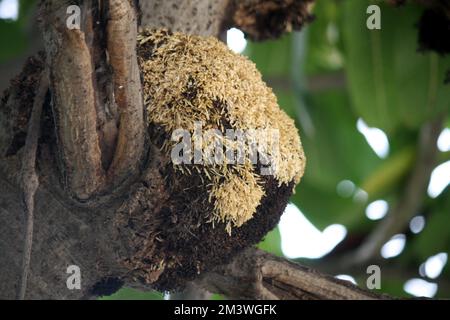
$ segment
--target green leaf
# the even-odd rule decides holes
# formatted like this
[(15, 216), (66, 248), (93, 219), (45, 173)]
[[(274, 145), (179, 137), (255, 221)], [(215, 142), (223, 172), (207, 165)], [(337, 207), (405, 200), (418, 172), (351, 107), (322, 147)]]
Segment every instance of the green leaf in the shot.
[(277, 40), (273, 40), (262, 42), (253, 42), (249, 41), (245, 52), (248, 56), (256, 65), (258, 69), (263, 75), (265, 78), (277, 76), (286, 76), (290, 74), (292, 59), (291, 51), (292, 43), (291, 44), (292, 34), (288, 34)]
[(382, 30), (369, 30), (366, 26), (366, 8), (374, 1), (362, 0), (348, 0), (344, 3), (343, 32), (345, 47), (345, 59), (350, 92), (355, 111), (371, 126), (379, 127), (389, 133), (403, 127), (414, 129), (419, 128), (423, 122), (450, 108), (450, 92), (449, 87), (444, 85), (445, 74), (450, 67), (450, 59), (446, 57), (441, 57), (433, 53), (418, 53), (417, 30), (416, 25), (424, 8), (417, 5), (410, 5), (400, 8), (396, 8), (380, 3)]
[(315, 21), (307, 26), (306, 30), (301, 32), (307, 32), (307, 49), (306, 63), (301, 65), (307, 75), (324, 73), (337, 70), (342, 68), (342, 53), (339, 47), (340, 41), (338, 26), (338, 18), (340, 11), (338, 10), (339, 4), (334, 1), (318, 1), (314, 7), (313, 13), (316, 17)]
[(226, 300), (225, 296), (220, 294), (215, 293), (215, 294), (212, 295), (210, 299), (211, 300)]
[(290, 199), (302, 212), (305, 216), (313, 225), (322, 230), (332, 224), (337, 223), (345, 225), (350, 230), (356, 226), (359, 229), (363, 229), (363, 222), (370, 223), (362, 214), (365, 204), (353, 200), (353, 196), (345, 198), (338, 195), (335, 188), (328, 188), (318, 187), (308, 181), (308, 177), (305, 177), (302, 181), (296, 188), (296, 192)]
[(0, 19), (0, 37), (2, 44), (0, 51), (0, 62), (10, 59), (22, 52), (26, 47), (26, 38), (21, 26), (17, 21), (4, 20)]
[[(352, 195), (346, 198), (339, 196), (336, 190), (338, 183), (343, 180), (352, 180), (358, 187), (382, 162), (376, 155), (367, 143), (364, 137), (356, 128), (357, 119), (351, 110), (348, 96), (345, 90), (334, 90), (307, 97), (307, 110), (314, 128), (313, 133), (307, 134), (305, 130), (301, 130), (301, 137), (307, 160), (305, 175), (296, 190), (296, 194), (291, 198), (292, 202), (297, 205), (309, 220), (317, 227), (322, 229), (334, 223), (343, 223), (349, 228), (355, 226), (361, 226), (366, 220), (362, 214), (365, 204), (354, 200)], [(283, 101), (287, 103), (292, 100), (284, 98)]]
[(278, 103), (281, 109), (282, 109), (293, 119), (297, 118), (296, 117), (296, 112), (295, 108), (296, 104), (296, 98), (292, 93), (292, 92), (280, 90), (274, 90), (275, 94), (276, 94)]
[(282, 257), (283, 255), (281, 248), (281, 239), (280, 232), (278, 227), (276, 227), (276, 228), (269, 232), (262, 241), (258, 244), (258, 248), (265, 251), (273, 254)]
[(338, 182), (348, 179), (359, 185), (363, 180), (381, 161), (367, 143), (363, 135), (357, 131), (356, 125), (357, 119), (352, 112), (346, 92), (337, 90), (322, 93), (311, 97), (308, 102), (308, 109), (314, 128), (314, 133), (310, 135), (302, 134), (302, 140), (307, 158), (306, 175), (318, 186), (335, 189)]
[(414, 147), (408, 146), (410, 147), (405, 147), (394, 154), (384, 161), (376, 168), (373, 171), (365, 180), (362, 184), (362, 189), (366, 191), (372, 199), (382, 197), (391, 192), (398, 186), (404, 177), (408, 174), (414, 163), (416, 151)]
[(34, 6), (36, 5), (36, 0), (19, 0), (19, 21), (21, 24), (25, 24), (30, 18), (30, 15)]

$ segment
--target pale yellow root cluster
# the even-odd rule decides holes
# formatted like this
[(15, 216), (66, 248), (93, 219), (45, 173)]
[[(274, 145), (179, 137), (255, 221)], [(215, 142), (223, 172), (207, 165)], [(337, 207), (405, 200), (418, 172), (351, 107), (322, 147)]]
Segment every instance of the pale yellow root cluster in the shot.
[[(293, 121), (279, 108), (276, 98), (272, 91), (262, 80), (261, 75), (254, 64), (245, 57), (232, 52), (223, 43), (212, 37), (207, 38), (179, 33), (170, 34), (165, 30), (146, 31), (141, 33), (138, 38), (138, 46), (144, 46), (149, 40), (153, 47), (151, 57), (147, 59), (140, 58), (140, 63), (144, 78), (144, 97), (149, 122), (161, 127), (170, 135), (176, 129), (185, 129), (193, 133), (195, 122), (202, 121), (203, 130), (218, 129), (223, 133), (222, 141), (224, 145), (234, 145), (225, 136), (225, 131), (228, 127), (245, 131), (262, 129), (279, 130), (279, 152), (272, 155), (276, 164), (273, 175), (280, 184), (298, 183), (304, 171), (305, 159), (299, 136)], [(247, 157), (244, 163), (231, 165), (223, 164), (205, 165), (203, 172), (211, 191), (209, 199), (214, 202), (214, 211), (211, 220), (226, 222), (229, 233), (232, 227), (239, 227), (253, 216), (265, 193), (261, 181), (261, 177)], [(174, 167), (187, 175), (190, 171), (189, 165), (177, 165)], [(165, 149), (169, 154), (174, 142), (166, 141)]]

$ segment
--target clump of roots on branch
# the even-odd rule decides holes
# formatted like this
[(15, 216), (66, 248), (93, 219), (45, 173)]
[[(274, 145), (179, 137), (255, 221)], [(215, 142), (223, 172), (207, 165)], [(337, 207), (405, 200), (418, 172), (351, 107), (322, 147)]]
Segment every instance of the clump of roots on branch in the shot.
[[(138, 58), (143, 80), (144, 103), (147, 113), (150, 139), (160, 153), (160, 173), (168, 197), (166, 201), (150, 205), (151, 210), (147, 210), (145, 205), (135, 205), (122, 211), (120, 228), (131, 228), (138, 235), (142, 245), (132, 244), (145, 249), (135, 251), (126, 261), (141, 271), (137, 276), (161, 289), (165, 289), (180, 285), (204, 271), (228, 260), (239, 251), (260, 241), (267, 232), (275, 227), (295, 186), (303, 175), (305, 159), (299, 136), (294, 123), (279, 107), (275, 96), (262, 80), (256, 66), (245, 57), (232, 52), (222, 43), (215, 39), (170, 32), (166, 30), (145, 30), (138, 37)], [(174, 163), (171, 153), (179, 141), (172, 136), (179, 129), (185, 130), (192, 139), (192, 144), (200, 143), (200, 149), (203, 155), (208, 152), (209, 140), (203, 134), (201, 142), (196, 131), (200, 122), (202, 131), (215, 130), (214, 140), (235, 151), (236, 142), (227, 136), (227, 130), (245, 132), (263, 130), (274, 130), (277, 134), (277, 152), (265, 150), (274, 163), (271, 175), (262, 174), (263, 164), (259, 157), (257, 163), (244, 156), (243, 162), (193, 163)], [(243, 144), (243, 155), (252, 154), (249, 145)], [(145, 203), (145, 190), (141, 189), (141, 199)]]
[[(274, 174), (279, 183), (288, 184), (292, 181), (298, 183), (303, 171), (303, 154), (298, 134), (293, 121), (278, 107), (275, 95), (261, 80), (261, 76), (254, 64), (242, 56), (233, 53), (225, 45), (213, 38), (203, 38), (179, 33), (170, 35), (165, 31), (161, 31), (143, 33), (138, 40), (142, 50), (152, 52), (149, 59), (139, 59), (144, 78), (144, 96), (150, 125), (160, 128), (165, 137), (171, 137), (175, 130), (183, 129), (190, 133), (194, 142), (202, 143), (201, 150), (204, 156), (210, 144), (208, 138), (197, 135), (196, 128), (200, 122), (203, 133), (210, 128), (220, 132), (209, 140), (217, 140), (234, 151), (237, 149), (236, 142), (225, 136), (228, 129), (246, 133), (251, 130), (272, 129), (279, 131), (279, 156), (274, 154), (275, 167)], [(213, 203), (214, 209), (211, 217), (213, 221), (227, 222), (227, 230), (231, 233), (231, 228), (240, 226), (252, 217), (264, 194), (261, 178), (247, 156), (240, 164), (230, 164), (226, 162), (198, 165), (186, 164), (173, 166), (177, 172), (190, 175), (195, 172), (200, 176), (205, 184), (209, 186), (209, 201)], [(168, 156), (178, 141), (166, 138), (161, 146)], [(245, 156), (251, 153), (250, 146), (244, 144)], [(262, 139), (262, 130), (260, 135), (255, 134), (256, 139)]]
[(312, 21), (314, 17), (311, 13), (314, 2), (314, 0), (270, 0), (266, 1), (256, 0), (250, 0), (246, 1), (236, 1), (237, 8), (234, 13), (233, 20), (236, 26), (243, 30), (250, 39), (257, 40), (276, 38), (285, 33), (295, 30), (299, 30), (307, 23)]

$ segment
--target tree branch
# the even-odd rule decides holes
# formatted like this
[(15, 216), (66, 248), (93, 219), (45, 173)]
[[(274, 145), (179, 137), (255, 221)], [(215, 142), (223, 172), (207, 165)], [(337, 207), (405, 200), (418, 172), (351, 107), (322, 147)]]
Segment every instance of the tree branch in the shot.
[(144, 127), (144, 116), (142, 90), (139, 67), (138, 66), (136, 52), (137, 24), (135, 10), (128, 1), (118, 0), (109, 0), (109, 20), (107, 26), (107, 48), (110, 59), (110, 64), (114, 72), (113, 76), (115, 99), (120, 112), (119, 133), (114, 155), (113, 161), (109, 170), (108, 175), (109, 179), (117, 185), (125, 179), (138, 171), (138, 166), (143, 153), (144, 141), (145, 134)]
[[(78, 199), (86, 201), (94, 195), (107, 193), (138, 173), (143, 154), (145, 136), (142, 91), (136, 53), (137, 22), (135, 9), (129, 1), (108, 0), (107, 10), (94, 1), (85, 0), (82, 4), (83, 21), (81, 29), (69, 29), (66, 25), (66, 10), (69, 5), (68, 1), (49, 1), (42, 4), (43, 30), (50, 73), (54, 113), (58, 136), (58, 145), (61, 156), (63, 173), (69, 191)], [(108, 91), (108, 82), (113, 84), (113, 93)], [(102, 9), (108, 13), (108, 18), (101, 14)], [(116, 108), (120, 114), (116, 123)], [(101, 35), (106, 27), (107, 37)], [(104, 70), (112, 68), (112, 75)], [(106, 41), (102, 47), (102, 38)]]
[(297, 299), (306, 300), (329, 299), (390, 299), (385, 295), (381, 295), (366, 291), (346, 281), (340, 280), (330, 276), (324, 275), (314, 270), (254, 248), (250, 248), (239, 254), (229, 265), (218, 267), (213, 271), (202, 276), (197, 282), (201, 286), (210, 291), (221, 293), (231, 298), (242, 299)]
[(34, 100), (33, 107), (29, 123), (28, 132), (25, 144), (24, 151), (22, 158), (21, 182), (24, 207), (26, 215), (26, 231), (24, 235), (24, 247), (22, 255), (22, 272), (18, 295), (18, 299), (23, 300), (25, 296), (30, 265), (33, 235), (34, 219), (34, 208), (35, 194), (39, 186), (39, 179), (36, 170), (36, 159), (38, 147), (38, 143), (40, 132), (40, 126), (43, 107), (48, 89), (48, 75), (46, 71), (42, 72), (38, 90)]
[(85, 33), (80, 30), (67, 28), (65, 24), (66, 10), (69, 5), (69, 1), (57, 1), (51, 0), (41, 6), (44, 25), (43, 30), (49, 70), (50, 70), (50, 87), (53, 99), (53, 109), (58, 135), (58, 145), (66, 184), (69, 190), (76, 198), (85, 200), (98, 190), (103, 181), (104, 174), (101, 164), (101, 153), (97, 131), (97, 117), (95, 108), (93, 67), (89, 49), (85, 40)]

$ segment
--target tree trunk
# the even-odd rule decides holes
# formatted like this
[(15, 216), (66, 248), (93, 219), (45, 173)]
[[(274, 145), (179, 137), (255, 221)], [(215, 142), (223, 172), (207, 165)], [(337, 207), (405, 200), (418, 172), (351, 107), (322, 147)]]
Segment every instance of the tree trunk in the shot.
[[(0, 105), (0, 298), (13, 299), (17, 294), (22, 273), (23, 246), (27, 223), (21, 185), (21, 171), (30, 116), (42, 74), (49, 68), (51, 84), (44, 105), (36, 166), (40, 184), (34, 196), (34, 229), (30, 268), (25, 298), (30, 299), (85, 299), (112, 293), (123, 286), (150, 289), (162, 271), (158, 266), (149, 266), (139, 254), (151, 255), (159, 236), (151, 230), (152, 218), (165, 218), (162, 205), (170, 195), (165, 188), (164, 176), (160, 169), (162, 154), (146, 137), (143, 124), (140, 80), (137, 76), (135, 50), (130, 44), (136, 31), (122, 20), (120, 2), (110, 1), (108, 22), (99, 19), (101, 9), (96, 1), (81, 2), (87, 16), (83, 16), (85, 34), (65, 32), (62, 18), (70, 2), (60, 1), (43, 2), (42, 14), (46, 54), (30, 58), (22, 74), (13, 80)], [(240, 27), (256, 40), (275, 37), (310, 20), (307, 8), (311, 1), (267, 1), (200, 0), (170, 1), (141, 1), (140, 21), (143, 26), (168, 28), (187, 33), (223, 37), (227, 28), (234, 25)], [(197, 285), (237, 298), (278, 298), (282, 299), (341, 298), (370, 299), (379, 297), (348, 284), (268, 254), (251, 249), (241, 252), (230, 264), (202, 274)], [(69, 290), (66, 284), (69, 275), (66, 270), (72, 264), (81, 269), (81, 290)], [(107, 48), (113, 72), (106, 71), (105, 58), (101, 52)], [(123, 217), (136, 213), (137, 227)], [(66, 100), (73, 90), (78, 90), (79, 96)], [(80, 131), (65, 130), (67, 125)], [(277, 17), (273, 13), (273, 5), (277, 6)], [(102, 35), (107, 28), (107, 36)]]

